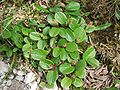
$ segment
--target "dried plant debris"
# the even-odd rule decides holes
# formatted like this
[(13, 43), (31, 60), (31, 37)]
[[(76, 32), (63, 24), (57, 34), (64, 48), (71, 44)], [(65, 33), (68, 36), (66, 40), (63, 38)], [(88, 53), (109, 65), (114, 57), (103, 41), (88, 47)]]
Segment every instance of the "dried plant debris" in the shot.
[(84, 80), (84, 85), (82, 86), (88, 90), (94, 89), (95, 90), (102, 90), (108, 86), (110, 87), (113, 86), (114, 78), (111, 74), (109, 74), (107, 67), (108, 66), (103, 66), (105, 65), (101, 66), (101, 67), (97, 69), (92, 69), (94, 68), (87, 67), (87, 71), (88, 75), (87, 76)]

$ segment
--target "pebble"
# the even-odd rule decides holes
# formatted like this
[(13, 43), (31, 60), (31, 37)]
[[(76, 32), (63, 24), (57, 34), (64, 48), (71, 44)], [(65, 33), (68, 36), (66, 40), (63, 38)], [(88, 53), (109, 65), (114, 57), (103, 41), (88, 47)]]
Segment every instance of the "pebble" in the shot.
[(9, 77), (10, 80), (14, 79), (14, 75), (12, 73)]
[(16, 74), (17, 72), (17, 70), (15, 69), (13, 69), (13, 73)]
[(6, 85), (9, 86), (11, 86), (12, 82), (11, 80), (8, 80)]
[(26, 73), (22, 71), (18, 71), (17, 74), (18, 75), (22, 76), (26, 74)]
[(6, 86), (2, 88), (4, 89), (2, 90), (9, 90), (7, 86)]
[(23, 81), (24, 79), (24, 77), (22, 76), (16, 76), (15, 79), (19, 81)]

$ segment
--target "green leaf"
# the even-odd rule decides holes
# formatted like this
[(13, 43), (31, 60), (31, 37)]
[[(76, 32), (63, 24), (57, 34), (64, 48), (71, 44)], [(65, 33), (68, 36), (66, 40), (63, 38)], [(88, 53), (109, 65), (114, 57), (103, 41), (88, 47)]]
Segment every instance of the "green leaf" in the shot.
[(81, 68), (84, 69), (85, 69), (87, 65), (86, 66), (86, 61), (85, 60), (81, 60), (77, 62), (76, 66), (76, 70), (80, 70)]
[(93, 46), (89, 47), (87, 49), (83, 54), (83, 59), (86, 60), (90, 58), (94, 58), (96, 54), (96, 52)]
[(66, 23), (67, 19), (66, 15), (62, 12), (58, 12), (56, 13), (55, 14), (55, 20), (62, 25), (64, 25)]
[(77, 38), (77, 43), (79, 43), (87, 40), (87, 36), (85, 31), (83, 27), (79, 27), (74, 31), (75, 37), (76, 40)]
[(75, 40), (75, 36), (73, 32), (69, 29), (67, 29), (66, 32), (66, 40), (70, 42), (71, 42)]
[(41, 39), (40, 34), (37, 32), (31, 32), (29, 35), (30, 39), (37, 41)]
[(71, 87), (72, 81), (69, 77), (64, 77), (61, 81), (61, 86), (66, 89), (69, 89), (70, 85)]
[(77, 51), (78, 47), (76, 43), (72, 42), (68, 42), (66, 46), (66, 49), (68, 52), (72, 52)]
[(111, 23), (106, 23), (99, 26), (96, 26), (96, 27), (95, 31), (102, 30), (106, 29), (112, 25)]
[(58, 57), (60, 54), (60, 48), (59, 47), (55, 47), (53, 50), (53, 55), (54, 57)]
[(9, 57), (11, 57), (13, 52), (12, 53), (12, 49), (9, 48), (6, 52), (6, 55)]
[(96, 29), (97, 28), (93, 25), (89, 26), (90, 25), (87, 25), (86, 30), (87, 33), (91, 33), (95, 31)]
[(69, 28), (70, 27), (74, 32), (75, 30), (79, 25), (76, 19), (74, 18), (70, 18)]
[(58, 35), (60, 30), (59, 28), (53, 27), (49, 30), (49, 35), (52, 37), (54, 37)]
[(45, 35), (48, 35), (49, 33), (50, 27), (48, 26), (44, 28), (42, 33)]
[(30, 51), (32, 46), (29, 44), (24, 44), (26, 45), (23, 45), (22, 49), (23, 53), (25, 51)]
[(60, 48), (60, 59), (64, 61), (65, 60), (67, 59), (67, 53), (64, 48)]
[(68, 63), (63, 63), (65, 64), (61, 64), (59, 68), (60, 72), (64, 74), (70, 74), (71, 73), (76, 69)]
[(76, 72), (75, 73), (77, 77), (81, 78), (85, 78), (86, 76), (86, 69), (80, 68), (82, 69), (76, 70)]
[(41, 59), (39, 63), (40, 66), (44, 69), (51, 69), (52, 68), (54, 64), (52, 60), (46, 59)]
[(87, 58), (87, 63), (95, 68), (98, 67), (99, 67), (100, 64), (98, 60), (94, 58), (89, 58), (88, 60)]
[(80, 9), (80, 4), (77, 2), (71, 1), (73, 2), (68, 3), (66, 7), (67, 10), (70, 11), (75, 11)]
[(2, 33), (2, 38), (6, 39), (11, 37), (11, 32), (8, 30), (4, 30), (3, 35)]
[(37, 43), (38, 50), (39, 49), (45, 50), (43, 49), (46, 47), (47, 43), (45, 40), (40, 39)]
[(58, 78), (58, 71), (56, 70), (52, 71), (54, 70), (50, 71), (48, 71), (46, 78), (47, 81), (49, 85), (51, 85), (55, 83), (55, 82)]
[(50, 41), (50, 47), (53, 48), (54, 48), (56, 40), (56, 38), (51, 38)]
[(34, 60), (41, 60), (41, 58), (45, 58), (47, 56), (48, 52), (46, 50), (42, 50), (37, 49), (33, 50), (32, 49), (31, 56)]
[(58, 23), (54, 18), (52, 14), (49, 14), (47, 18), (48, 23), (53, 26), (58, 26)]
[(65, 46), (67, 42), (66, 39), (61, 39), (58, 41), (58, 45), (64, 47)]
[(66, 38), (66, 30), (64, 28), (60, 28), (60, 30), (59, 34), (62, 38)]
[(26, 28), (22, 28), (22, 32), (23, 34), (28, 36), (30, 32), (30, 29)]
[(75, 79), (73, 83), (74, 86), (77, 87), (82, 87), (83, 83), (82, 85), (82, 79), (76, 78)]
[(118, 20), (120, 20), (120, 11), (115, 11), (115, 15)]
[(70, 52), (71, 59), (72, 58), (77, 60), (78, 58), (79, 60), (79, 52), (77, 51), (73, 52)]

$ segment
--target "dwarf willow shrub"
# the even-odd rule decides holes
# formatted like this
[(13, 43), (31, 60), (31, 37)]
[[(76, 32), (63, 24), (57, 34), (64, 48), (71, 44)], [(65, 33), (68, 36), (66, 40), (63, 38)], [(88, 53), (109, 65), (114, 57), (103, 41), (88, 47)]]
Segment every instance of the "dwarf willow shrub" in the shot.
[[(49, 7), (46, 9), (44, 9), (40, 6), (36, 5), (36, 10), (40, 12), (44, 12), (48, 14), (47, 19), (48, 25), (40, 24), (39, 24), (34, 20), (29, 20), (28, 27), (24, 27), (23, 23), (21, 22), (17, 24), (14, 26), (9, 26), (7, 21), (5, 25), (8, 25), (8, 26), (4, 28), (4, 32), (2, 34), (2, 39), (5, 40), (9, 40), (12, 42), (13, 46), (12, 48), (4, 44), (1, 47), (1, 52), (6, 52), (7, 56), (12, 56), (12, 53), (22, 50), (23, 54), (25, 58), (30, 60), (30, 64), (35, 68), (40, 71), (44, 72), (46, 80), (48, 85), (53, 85), (56, 81), (60, 82), (62, 87), (66, 89), (71, 87), (72, 86), (78, 88), (82, 87), (82, 79), (87, 75), (86, 71), (86, 67), (87, 65), (91, 65), (93, 67), (98, 67), (100, 63), (99, 62), (95, 57), (96, 53), (94, 46), (88, 46), (86, 50), (82, 51), (81, 43), (86, 42), (88, 42), (88, 38), (87, 34), (92, 33), (92, 32), (105, 29), (111, 25), (110, 23), (106, 23), (102, 25), (98, 26), (94, 25), (88, 25), (85, 21), (83, 17), (81, 17), (80, 11), (80, 4), (77, 2), (71, 1), (73, 2), (68, 2), (65, 7), (61, 7), (60, 5), (57, 5), (53, 7)], [(40, 30), (36, 29), (40, 28)]]

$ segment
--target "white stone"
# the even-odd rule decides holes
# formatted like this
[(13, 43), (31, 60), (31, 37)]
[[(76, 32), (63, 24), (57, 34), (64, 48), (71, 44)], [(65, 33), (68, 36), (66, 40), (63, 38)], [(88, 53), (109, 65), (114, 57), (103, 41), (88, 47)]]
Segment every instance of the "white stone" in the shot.
[(13, 73), (16, 74), (17, 72), (17, 70), (15, 69), (13, 69)]
[(6, 84), (8, 82), (5, 80), (3, 80), (3, 84)]
[(8, 70), (9, 66), (3, 62), (1, 60), (0, 63), (0, 74), (6, 74), (4, 73), (9, 71)]
[(12, 82), (13, 81), (9, 80), (7, 82), (7, 86), (11, 86)]
[(14, 75), (12, 73), (9, 77), (9, 79), (12, 79), (10, 80), (14, 79)]
[(22, 71), (18, 71), (17, 74), (18, 75), (22, 76), (26, 74), (26, 73)]
[(30, 90), (36, 90), (38, 86), (37, 82), (36, 81), (31, 83), (30, 84), (30, 88), (31, 86)]
[(27, 84), (28, 84), (35, 80), (36, 79), (36, 75), (32, 72), (31, 72), (27, 74), (25, 78), (25, 81), (23, 81)]
[(19, 81), (23, 81), (24, 79), (24, 77), (22, 76), (16, 76), (15, 79)]
[(2, 89), (5, 90), (9, 90), (7, 86), (6, 86)]

